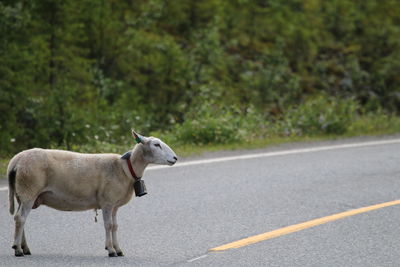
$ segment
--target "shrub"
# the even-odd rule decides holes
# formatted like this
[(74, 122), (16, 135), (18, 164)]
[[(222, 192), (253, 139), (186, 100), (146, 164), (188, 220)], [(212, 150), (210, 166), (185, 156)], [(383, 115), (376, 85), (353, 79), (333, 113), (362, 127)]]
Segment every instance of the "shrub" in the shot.
[(184, 123), (177, 126), (174, 131), (174, 132), (178, 141), (185, 144), (209, 144), (214, 143), (223, 144), (235, 142), (243, 140), (243, 136), (239, 130), (239, 118), (228, 111), (227, 113), (213, 114), (209, 113), (201, 114), (195, 119), (186, 120)]
[(359, 107), (358, 103), (352, 99), (342, 99), (321, 95), (317, 96), (307, 100), (302, 104), (289, 110), (284, 117), (284, 130), (286, 134), (305, 135), (330, 134), (342, 134), (346, 132), (351, 123), (355, 118), (356, 112)]
[(388, 113), (382, 109), (380, 109), (374, 112), (369, 112), (365, 113), (361, 116), (349, 127), (348, 132), (350, 135), (371, 134), (381, 134), (386, 133), (384, 134), (396, 133), (400, 132), (400, 118), (394, 114)]

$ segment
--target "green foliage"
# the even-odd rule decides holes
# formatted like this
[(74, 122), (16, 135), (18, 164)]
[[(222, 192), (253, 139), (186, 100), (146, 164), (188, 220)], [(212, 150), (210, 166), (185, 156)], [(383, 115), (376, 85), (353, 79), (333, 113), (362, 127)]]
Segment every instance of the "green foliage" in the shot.
[(284, 119), (285, 130), (288, 134), (303, 135), (337, 134), (344, 134), (355, 119), (358, 108), (358, 103), (351, 99), (342, 99), (327, 97), (323, 95), (320, 95), (307, 100), (303, 104), (289, 110)]
[(221, 107), (218, 100), (222, 97), (222, 89), (217, 85), (204, 85), (199, 88), (199, 94), (195, 100), (186, 115), (185, 120), (182, 124), (177, 124), (173, 130), (174, 135), (179, 143), (186, 144), (194, 144), (229, 143), (239, 141), (243, 138), (240, 134), (240, 116), (235, 116), (235, 110), (231, 107)]
[(181, 143), (196, 144), (201, 144), (199, 145), (218, 143), (222, 144), (227, 143), (237, 142), (244, 138), (239, 135), (238, 128), (237, 118), (231, 112), (227, 112), (223, 115), (208, 114), (210, 113), (203, 114), (199, 114), (199, 117), (195, 119), (186, 121), (175, 129), (174, 133), (176, 137)]
[(261, 1), (239, 0), (178, 0), (174, 1), (154, 0), (121, 1), (99, 0), (64, 1), (58, 0), (2, 0), (0, 7), (0, 155), (5, 155), (36, 146), (86, 150), (108, 144), (130, 145), (129, 130), (133, 127), (144, 133), (153, 132), (175, 132), (184, 143), (235, 143), (282, 133), (281, 125), (285, 125), (287, 134), (336, 134), (349, 132), (348, 124), (356, 110), (361, 114), (400, 114), (400, 43), (399, 6), (396, 0), (372, 0), (364, 1), (342, 0), (281, 0)]
[(394, 114), (390, 114), (386, 113), (381, 109), (375, 112), (369, 112), (360, 116), (354, 120), (351, 124), (348, 129), (348, 133), (351, 135), (368, 134), (391, 134), (400, 132), (400, 118)]

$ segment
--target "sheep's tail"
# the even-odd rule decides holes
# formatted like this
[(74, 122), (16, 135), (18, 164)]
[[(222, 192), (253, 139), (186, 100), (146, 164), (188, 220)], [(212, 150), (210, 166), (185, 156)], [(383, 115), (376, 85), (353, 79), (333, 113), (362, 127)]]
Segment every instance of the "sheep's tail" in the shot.
[(18, 198), (16, 192), (16, 186), (15, 188), (16, 182), (16, 178), (18, 166), (18, 163), (21, 157), (21, 153), (15, 155), (10, 161), (7, 168), (7, 174), (9, 186), (9, 211), (11, 215), (13, 215), (15, 210), (15, 205), (14, 200), (16, 197), (18, 201)]
[(15, 186), (16, 174), (16, 170), (14, 169), (10, 169), (12, 170), (8, 173), (9, 191), (9, 211), (11, 215), (13, 215), (15, 210), (14, 195), (15, 197)]

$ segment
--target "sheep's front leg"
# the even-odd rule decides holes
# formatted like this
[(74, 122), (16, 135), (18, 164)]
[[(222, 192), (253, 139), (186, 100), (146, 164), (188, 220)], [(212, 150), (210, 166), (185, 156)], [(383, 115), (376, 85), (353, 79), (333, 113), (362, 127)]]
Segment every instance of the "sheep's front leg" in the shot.
[(23, 251), (24, 255), (31, 255), (31, 253), (29, 247), (28, 247), (25, 235), (25, 230), (23, 230), (23, 234), (22, 239), (21, 247)]
[(122, 251), (119, 246), (117, 236), (117, 232), (118, 226), (116, 217), (118, 208), (116, 208), (113, 210), (112, 217), (113, 223), (112, 232), (112, 236), (113, 246), (116, 251), (117, 255), (120, 256), (124, 256), (123, 252)]
[(118, 255), (117, 254), (113, 246), (112, 237), (112, 233), (113, 225), (112, 216), (113, 208), (111, 207), (104, 207), (106, 208), (102, 208), (103, 219), (104, 223), (106, 239), (105, 244), (105, 249), (108, 250), (109, 256), (110, 257), (115, 257)]

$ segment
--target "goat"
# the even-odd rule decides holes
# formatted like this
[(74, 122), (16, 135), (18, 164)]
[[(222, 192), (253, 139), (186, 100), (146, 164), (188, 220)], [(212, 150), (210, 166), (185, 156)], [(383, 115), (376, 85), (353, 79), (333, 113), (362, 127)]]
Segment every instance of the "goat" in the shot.
[(178, 158), (172, 149), (158, 138), (141, 136), (132, 129), (132, 134), (137, 143), (129, 155), (122, 157), (116, 154), (83, 154), (68, 151), (36, 148), (23, 151), (14, 156), (10, 161), (7, 171), (9, 182), (9, 194), (10, 214), (14, 215), (14, 197), (19, 205), (14, 217), (15, 225), (14, 243), (12, 247), (15, 251), (15, 256), (31, 255), (25, 236), (24, 225), (31, 210), (43, 205), (62, 211), (82, 211), (92, 209), (101, 209), (105, 228), (105, 247), (110, 257), (122, 256), (124, 255), (118, 244), (117, 235), (117, 222), (116, 217), (118, 208), (129, 202), (133, 195), (134, 183), (139, 180), (148, 164), (174, 165)]

